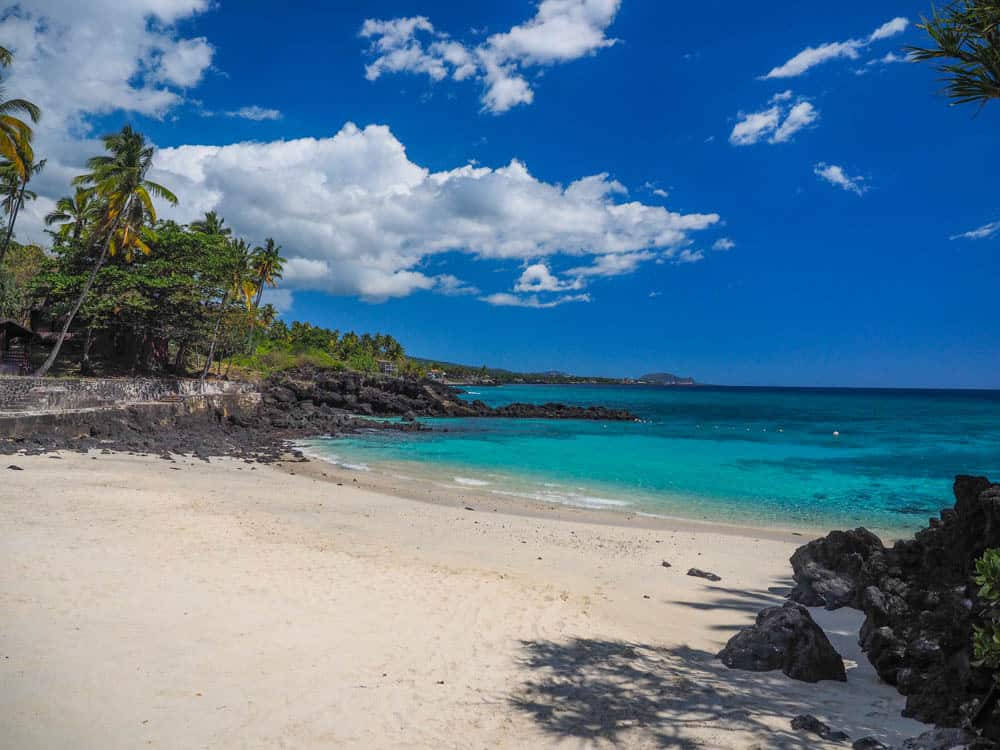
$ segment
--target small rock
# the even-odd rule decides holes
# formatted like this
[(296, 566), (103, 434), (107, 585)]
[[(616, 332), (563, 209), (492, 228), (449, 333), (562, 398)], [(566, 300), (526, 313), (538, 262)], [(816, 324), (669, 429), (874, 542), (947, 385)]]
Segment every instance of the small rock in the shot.
[(714, 582), (722, 581), (722, 578), (716, 574), (711, 572), (705, 571), (695, 568), (690, 568), (687, 573), (688, 576), (702, 578)]
[(475, 511), (475, 509), (473, 507), (469, 506), (464, 506), (464, 510), (469, 511)]
[(869, 736), (856, 740), (852, 745), (852, 750), (890, 750), (889, 747), (874, 737)]
[(23, 471), (22, 467), (12, 464), (7, 467), (8, 470), (21, 471)]
[(823, 739), (830, 741), (844, 741), (849, 739), (848, 735), (841, 731), (832, 731), (829, 726), (812, 715), (806, 714), (794, 717), (790, 723), (793, 730), (809, 732), (815, 734)]
[(670, 568), (673, 566), (669, 562), (664, 560), (661, 564), (663, 568)]

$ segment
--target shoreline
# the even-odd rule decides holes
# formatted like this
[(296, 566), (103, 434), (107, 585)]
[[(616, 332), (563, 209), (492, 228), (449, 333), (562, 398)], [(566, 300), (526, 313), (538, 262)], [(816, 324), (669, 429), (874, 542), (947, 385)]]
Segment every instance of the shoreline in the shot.
[[(783, 525), (779, 522), (765, 526), (751, 522), (733, 521), (654, 513), (626, 504), (616, 507), (598, 508), (526, 497), (512, 492), (496, 491), (472, 484), (449, 483), (440, 478), (429, 476), (396, 475), (385, 468), (390, 462), (368, 466), (363, 470), (337, 463), (298, 441), (290, 441), (290, 449), (301, 453), (309, 462), (304, 463), (289, 451), (275, 466), (284, 471), (303, 474), (326, 481), (343, 483), (409, 500), (460, 508), (469, 503), (478, 503), (492, 511), (508, 513), (534, 518), (547, 518), (640, 529), (679, 529), (703, 531), (741, 537), (764, 538), (801, 544), (826, 535), (834, 528), (847, 528), (851, 525)], [(894, 529), (878, 526), (865, 526), (889, 545), (898, 540), (912, 537), (913, 531), (904, 527)], [(311, 463), (321, 468), (308, 468)]]
[[(801, 683), (780, 674), (728, 670), (714, 656), (734, 632), (752, 622), (758, 609), (782, 603), (792, 581), (788, 558), (803, 538), (777, 539), (685, 524), (656, 527), (598, 522), (593, 512), (533, 516), (441, 502), (417, 502), (341, 482), (320, 462), (281, 461), (281, 467), (242, 460), (63, 452), (8, 458), (23, 471), (6, 470), (0, 545), (0, 707), (10, 744), (19, 747), (158, 747), (557, 748), (569, 744), (637, 750), (670, 742), (691, 747), (839, 747), (790, 730), (791, 717), (809, 712), (856, 738), (872, 734), (892, 745), (927, 728), (900, 715), (905, 698), (879, 680), (857, 644), (860, 612), (811, 610), (846, 662), (849, 682)], [(684, 574), (690, 566), (712, 571), (722, 579), (713, 583)]]

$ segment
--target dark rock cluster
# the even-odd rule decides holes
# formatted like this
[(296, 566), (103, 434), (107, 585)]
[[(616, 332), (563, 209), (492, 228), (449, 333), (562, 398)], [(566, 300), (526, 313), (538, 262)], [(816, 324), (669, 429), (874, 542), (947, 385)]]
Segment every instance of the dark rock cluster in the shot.
[[(64, 449), (84, 451), (94, 448), (126, 452), (194, 455), (200, 457), (233, 456), (272, 462), (287, 450), (287, 441), (320, 435), (343, 435), (365, 430), (414, 431), (424, 429), (417, 417), (518, 417), (556, 419), (635, 420), (627, 411), (598, 407), (516, 404), (493, 410), (480, 401), (462, 401), (454, 388), (431, 381), (308, 368), (276, 374), (261, 386), (259, 400), (246, 394), (193, 396), (178, 401), (127, 406), (110, 405), (101, 409), (52, 411), (23, 417), (0, 411), (0, 455), (18, 452), (39, 453)], [(402, 417), (389, 423), (371, 417)]]
[(328, 408), (367, 416), (436, 417), (491, 417), (636, 421), (637, 417), (627, 411), (598, 406), (582, 407), (556, 403), (538, 404), (516, 403), (494, 409), (479, 400), (471, 401), (460, 399), (455, 388), (435, 381), (338, 371), (304, 368), (279, 374), (270, 379), (263, 389), (263, 401), (266, 407), (280, 406), (281, 410), (294, 418), (299, 414), (306, 416), (315, 409)]
[(799, 548), (791, 559), (797, 584), (792, 595), (796, 601), (835, 608), (844, 605), (861, 609), (866, 617), (859, 636), (861, 645), (881, 678), (907, 696), (905, 715), (949, 728), (973, 724), (986, 738), (1000, 738), (1000, 713), (995, 707), (992, 672), (973, 664), (971, 641), (974, 627), (982, 622), (983, 604), (977, 600), (977, 588), (973, 581), (975, 561), (987, 548), (1000, 546), (1000, 487), (981, 477), (958, 476), (954, 484), (955, 506), (944, 510), (911, 539), (898, 541), (888, 549), (866, 529), (834, 533)]
[(758, 614), (754, 625), (741, 631), (731, 638), (718, 656), (727, 667), (755, 671), (780, 670), (791, 678), (807, 682), (826, 680), (847, 681), (846, 670), (842, 659), (832, 645), (824, 632), (814, 621), (806, 608), (793, 602), (786, 602), (783, 606), (766, 608)]

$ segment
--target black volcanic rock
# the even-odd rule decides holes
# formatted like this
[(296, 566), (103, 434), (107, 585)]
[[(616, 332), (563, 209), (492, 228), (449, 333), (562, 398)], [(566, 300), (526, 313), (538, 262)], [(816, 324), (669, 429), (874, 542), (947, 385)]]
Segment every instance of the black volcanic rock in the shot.
[(893, 685), (906, 697), (905, 715), (949, 728), (973, 723), (988, 739), (1000, 739), (1000, 713), (992, 696), (993, 672), (974, 664), (971, 645), (974, 628), (984, 623), (984, 604), (977, 599), (978, 588), (973, 581), (975, 562), (987, 548), (1000, 547), (1000, 486), (982, 477), (958, 476), (954, 484), (955, 507), (945, 509), (911, 539), (897, 541), (891, 548), (885, 548), (865, 529), (834, 533), (801, 547), (791, 558), (797, 584), (792, 596), (799, 601), (810, 600), (830, 606), (852, 606), (865, 612), (858, 640), (882, 680)]
[(791, 678), (807, 682), (826, 680), (846, 681), (846, 672), (843, 661), (823, 631), (814, 621), (806, 608), (793, 602), (786, 602), (783, 606), (764, 609), (758, 614), (755, 624), (732, 637), (718, 656), (727, 667), (755, 671), (780, 670)]
[(812, 541), (796, 550), (791, 559), (796, 586), (789, 596), (792, 600), (807, 606), (824, 606), (831, 610), (846, 606), (859, 607), (859, 582), (862, 578), (862, 566), (874, 553), (885, 551), (881, 539), (863, 527), (848, 531), (834, 531), (823, 538)]

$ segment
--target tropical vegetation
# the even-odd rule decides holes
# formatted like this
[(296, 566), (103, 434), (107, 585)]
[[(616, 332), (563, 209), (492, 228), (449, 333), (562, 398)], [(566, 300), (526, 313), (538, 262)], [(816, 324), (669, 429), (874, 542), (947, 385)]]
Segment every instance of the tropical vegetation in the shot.
[(910, 47), (909, 51), (912, 59), (937, 63), (937, 70), (943, 74), (945, 92), (954, 104), (974, 103), (983, 106), (989, 101), (1000, 98), (1000, 0), (957, 0), (940, 10), (934, 9), (930, 18), (924, 18), (918, 26), (927, 32), (934, 45), (927, 47)]

